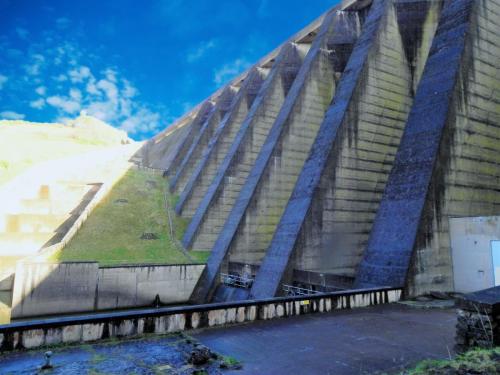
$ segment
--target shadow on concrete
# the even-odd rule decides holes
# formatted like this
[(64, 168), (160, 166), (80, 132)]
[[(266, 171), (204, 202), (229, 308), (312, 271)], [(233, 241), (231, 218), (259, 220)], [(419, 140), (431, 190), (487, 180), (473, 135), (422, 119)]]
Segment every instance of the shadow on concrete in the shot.
[(80, 202), (70, 213), (70, 217), (66, 220), (58, 227), (56, 228), (54, 236), (49, 239), (40, 249), (43, 249), (56, 244), (60, 242), (64, 237), (68, 231), (73, 225), (80, 216), (87, 206), (92, 200), (102, 186), (102, 183), (90, 183), (86, 185), (92, 186), (86, 194), (82, 198)]

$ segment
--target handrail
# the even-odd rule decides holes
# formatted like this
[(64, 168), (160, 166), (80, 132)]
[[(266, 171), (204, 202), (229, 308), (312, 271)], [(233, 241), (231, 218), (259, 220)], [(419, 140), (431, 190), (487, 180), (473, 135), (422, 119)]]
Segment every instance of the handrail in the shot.
[(318, 291), (316, 291), (312, 289), (303, 288), (285, 284), (283, 284), (283, 291), (289, 295), (294, 296), (298, 296), (316, 294), (321, 293)]
[(221, 282), (226, 285), (238, 287), (248, 289), (252, 286), (254, 279), (249, 277), (244, 276), (242, 277), (238, 275), (221, 273), (220, 275), (221, 277)]

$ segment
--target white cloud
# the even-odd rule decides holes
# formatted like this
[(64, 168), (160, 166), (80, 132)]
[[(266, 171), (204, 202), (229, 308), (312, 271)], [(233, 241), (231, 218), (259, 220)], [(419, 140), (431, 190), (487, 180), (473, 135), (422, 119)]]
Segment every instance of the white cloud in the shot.
[(32, 101), (29, 103), (30, 107), (34, 108), (35, 109), (42, 109), (45, 105), (45, 100), (43, 98), (39, 98), (39, 99)]
[(15, 31), (20, 39), (26, 40), (29, 34), (28, 30), (25, 29), (20, 27), (16, 27)]
[(61, 18), (56, 19), (56, 26), (60, 29), (65, 29), (69, 27), (71, 22), (68, 18), (64, 17), (59, 17)]
[(63, 74), (59, 74), (58, 76), (53, 77), (54, 80), (58, 82), (63, 82), (68, 80), (67, 76)]
[(0, 74), (0, 90), (4, 88), (3, 87), (8, 80), (9, 78), (7, 76)]
[(25, 115), (12, 111), (2, 111), (4, 112), (0, 112), (0, 118), (12, 120), (20, 120), (24, 119)]
[(80, 90), (75, 88), (71, 88), (70, 91), (70, 98), (76, 101), (80, 102), (82, 98), (81, 92)]
[[(126, 79), (116, 67), (103, 65), (97, 54), (87, 53), (77, 43), (66, 41), (63, 28), (73, 27), (73, 22), (63, 17), (54, 21), (59, 30), (41, 31), (39, 39), (27, 31), (13, 29), (14, 36), (33, 38), (34, 42), (24, 51), (13, 50), (12, 55), (16, 57), (16, 63), (22, 71), (19, 81), (11, 83), (10, 75), (3, 71), (0, 75), (0, 89), (17, 85), (27, 92), (32, 93), (24, 103), (29, 105), (28, 109), (35, 110), (42, 114), (53, 113), (53, 118), (45, 120), (63, 122), (78, 115), (79, 111), (86, 110), (88, 114), (97, 117), (115, 127), (121, 127), (140, 138), (147, 133), (158, 129), (160, 122), (169, 120), (167, 110), (162, 107), (158, 110), (140, 101), (138, 90), (132, 82)], [(0, 52), (9, 55), (10, 43), (0, 35)], [(7, 118), (24, 119), (23, 114), (5, 110), (1, 115)], [(205, 52), (193, 50), (191, 58), (195, 59)], [(203, 49), (213, 48), (214, 43), (209, 41)], [(98, 65), (103, 69), (93, 71), (91, 67)], [(19, 110), (17, 106), (12, 110)]]
[(47, 99), (47, 103), (52, 106), (65, 112), (71, 114), (73, 114), (81, 110), (81, 104), (77, 101), (60, 96), (52, 96), (48, 98)]
[(137, 90), (128, 80), (124, 79), (122, 81), (124, 85), (124, 88), (123, 95), (128, 98), (134, 97), (137, 93)]
[(35, 91), (38, 95), (44, 96), (46, 93), (46, 87), (44, 86), (40, 86), (36, 88)]
[(239, 58), (232, 62), (224, 65), (221, 68), (214, 71), (214, 76), (213, 80), (218, 86), (232, 78), (233, 78), (246, 69), (251, 65), (250, 62), (243, 58)]
[(114, 70), (110, 68), (109, 68), (104, 71), (104, 72), (107, 79), (108, 80), (114, 83), (118, 82), (117, 81), (117, 77), (116, 79), (117, 72)]
[(97, 102), (93, 102), (89, 104), (86, 108), (87, 114), (98, 118), (103, 121), (111, 123), (116, 115), (114, 106), (112, 103), (104, 101)]
[(91, 95), (100, 95), (101, 93), (97, 87), (95, 83), (95, 80), (91, 80), (93, 81), (89, 81), (86, 86), (86, 92)]
[(216, 46), (216, 42), (213, 39), (201, 44), (196, 48), (190, 51), (187, 55), (187, 62), (191, 63), (196, 61), (203, 57), (208, 51)]
[(116, 86), (113, 82), (110, 81), (105, 79), (102, 79), (98, 81), (96, 87), (104, 91), (109, 100), (114, 103), (117, 103), (118, 99), (118, 90)]
[(72, 82), (75, 83), (83, 82), (83, 81), (91, 76), (90, 69), (85, 66), (81, 66), (77, 69), (70, 70), (68, 74)]
[(136, 114), (125, 119), (121, 124), (120, 128), (126, 131), (131, 134), (139, 132), (149, 132), (158, 129), (160, 122), (160, 115), (149, 110), (145, 108), (140, 108)]
[(40, 70), (44, 64), (45, 60), (44, 56), (40, 54), (34, 54), (31, 56), (34, 61), (32, 64), (28, 65), (25, 66), (25, 69), (28, 74), (31, 75), (35, 76), (40, 74)]
[(65, 116), (60, 116), (62, 117), (57, 117), (54, 122), (56, 123), (63, 124), (68, 124), (71, 120), (72, 122), (73, 118)]

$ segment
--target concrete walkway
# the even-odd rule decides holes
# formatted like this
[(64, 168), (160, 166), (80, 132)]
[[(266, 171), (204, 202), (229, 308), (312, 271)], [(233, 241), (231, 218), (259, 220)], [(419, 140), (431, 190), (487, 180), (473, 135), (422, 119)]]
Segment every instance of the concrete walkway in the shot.
[[(451, 309), (415, 309), (400, 305), (386, 305), (369, 308), (325, 314), (310, 315), (270, 321), (263, 321), (229, 328), (211, 329), (196, 332), (191, 335), (218, 353), (234, 357), (242, 362), (244, 369), (231, 371), (210, 367), (208, 374), (257, 374), (261, 375), (318, 374), (360, 374), (397, 373), (402, 369), (422, 359), (449, 357), (448, 350), (452, 351), (455, 320), (455, 312)], [(118, 374), (191, 374), (194, 369), (185, 365), (184, 354), (186, 350), (181, 337), (174, 336), (154, 336), (136, 340), (127, 340), (76, 346), (61, 347), (54, 350), (54, 363), (56, 367), (51, 374), (86, 374), (95, 373)], [(43, 350), (8, 353), (0, 356), (0, 374), (33, 374), (43, 361)]]
[(235, 371), (234, 374), (271, 374), (275, 375), (296, 374), (359, 374), (398, 373), (403, 369), (423, 359), (443, 359), (449, 357), (449, 352), (453, 353), (455, 322), (455, 311), (451, 309), (415, 309), (400, 305), (385, 305), (371, 308), (339, 311), (329, 314), (310, 315), (280, 320), (262, 321), (246, 325), (223, 329), (213, 329), (198, 333), (193, 336), (212, 349), (224, 355), (229, 355), (238, 359), (244, 364), (243, 370)]

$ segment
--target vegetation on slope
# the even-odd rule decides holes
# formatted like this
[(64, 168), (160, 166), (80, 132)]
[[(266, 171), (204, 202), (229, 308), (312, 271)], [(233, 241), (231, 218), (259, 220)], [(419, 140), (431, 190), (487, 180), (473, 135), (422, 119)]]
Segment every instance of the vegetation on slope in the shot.
[[(115, 186), (105, 199), (96, 208), (75, 236), (65, 248), (53, 256), (51, 260), (58, 261), (97, 261), (102, 265), (158, 263), (183, 263), (202, 262), (206, 261), (206, 254), (192, 256), (183, 250), (179, 240), (182, 236), (187, 223), (184, 219), (175, 215), (173, 211), (175, 198), (168, 194), (165, 180), (160, 176), (147, 171), (131, 169), (126, 174)], [(141, 237), (152, 237), (156, 239), (141, 239)], [(166, 211), (168, 205), (170, 219)]]
[(492, 349), (475, 349), (461, 355), (458, 355), (454, 360), (427, 360), (422, 362), (415, 367), (415, 369), (402, 373), (406, 375), (422, 375), (475, 374), (500, 374), (500, 347)]

